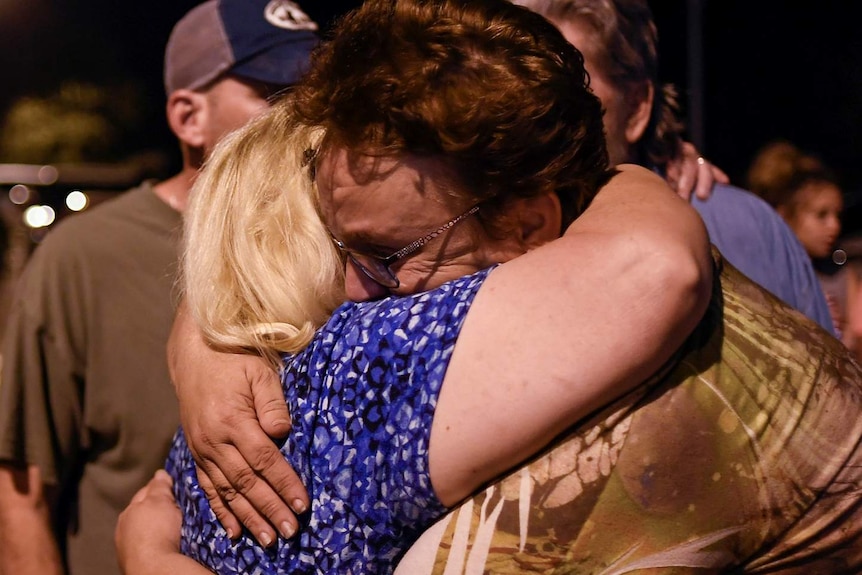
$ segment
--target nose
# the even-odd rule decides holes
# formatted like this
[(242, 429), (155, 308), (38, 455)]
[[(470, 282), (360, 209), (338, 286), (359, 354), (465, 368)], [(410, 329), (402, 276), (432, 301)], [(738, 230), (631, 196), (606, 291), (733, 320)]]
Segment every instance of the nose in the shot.
[(354, 301), (363, 301), (377, 299), (385, 296), (389, 293), (388, 289), (370, 278), (360, 269), (353, 262), (348, 259), (345, 272), (345, 292), (348, 299)]

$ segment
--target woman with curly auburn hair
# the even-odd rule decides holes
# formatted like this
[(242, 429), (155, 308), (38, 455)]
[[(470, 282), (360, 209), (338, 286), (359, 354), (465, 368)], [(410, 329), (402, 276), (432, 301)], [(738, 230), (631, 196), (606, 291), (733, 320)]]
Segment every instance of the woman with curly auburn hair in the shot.
[[(292, 249), (345, 258), (312, 287), (337, 298), (337, 272), (343, 269), (346, 302), (337, 308), (302, 349), (284, 354), (281, 391), (293, 417), (293, 428), (273, 457), (292, 464), (309, 490), (310, 503), (292, 501), (300, 521), (283, 519), (261, 505), (283, 537), (252, 521), (244, 533), (220, 522), (204, 487), (226, 478), (198, 475), (190, 443), (178, 432), (164, 474), (140, 493), (117, 527), (121, 559), (128, 573), (201, 572), (236, 573), (391, 573), (420, 533), (458, 506), (458, 519), (432, 532), (431, 564), (449, 524), (457, 535), (480, 523), (475, 539), (454, 538), (456, 558), (472, 546), (470, 564), (506, 574), (518, 566), (597, 573), (653, 568), (780, 572), (789, 563), (816, 570), (828, 564), (854, 570), (860, 563), (862, 396), (859, 369), (839, 343), (710, 253), (699, 217), (655, 173), (632, 166), (609, 167), (600, 132), (601, 108), (589, 92), (579, 54), (543, 19), (501, 0), (393, 0), (368, 3), (346, 19), (319, 52), (306, 84), (253, 127), (240, 132), (212, 157), (212, 180), (196, 189), (195, 210), (223, 186), (237, 188), (228, 198), (258, 203), (260, 246), (285, 241), (284, 286), (314, 282)], [(230, 222), (239, 211), (226, 204), (224, 218), (204, 220), (216, 231), (207, 245), (186, 247), (227, 254), (228, 260), (204, 286), (236, 292), (239, 285), (259, 286), (279, 276), (241, 265), (243, 250), (222, 249), (249, 231)], [(524, 90), (520, 110), (480, 111), (453, 79), (474, 73), (497, 100), (496, 89), (535, 81), (523, 68), (542, 71), (555, 90)], [(244, 320), (252, 348), (290, 330), (252, 290), (226, 311)], [(263, 195), (240, 189), (246, 182), (266, 186), (264, 161), (279, 163), (295, 203), (272, 203)], [(270, 134), (266, 126), (286, 110), (299, 122), (296, 139)], [(316, 321), (302, 316), (302, 302), (286, 306), (284, 321), (297, 327)], [(433, 93), (409, 90), (417, 73), (441, 87)], [(273, 475), (254, 462), (252, 492)], [(458, 135), (466, 120), (475, 121), (476, 140)], [(223, 399), (221, 389), (200, 400), (210, 408)], [(344, 84), (322, 79), (329, 71), (343, 75)], [(405, 558), (411, 575), (428, 570)], [(523, 151), (531, 122), (535, 146)], [(168, 495), (171, 478), (179, 512)], [(274, 158), (255, 150), (276, 148)]]

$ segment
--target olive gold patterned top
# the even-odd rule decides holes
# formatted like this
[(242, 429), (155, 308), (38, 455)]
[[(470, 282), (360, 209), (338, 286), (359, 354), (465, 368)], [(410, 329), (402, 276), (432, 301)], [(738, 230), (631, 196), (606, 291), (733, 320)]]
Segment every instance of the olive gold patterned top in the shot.
[(744, 277), (716, 254), (716, 283), (709, 311), (668, 372), (644, 384), (595, 415), (526, 466), (487, 488), (429, 529), (398, 566), (398, 575), (547, 573), (589, 575), (714, 573), (801, 574), (862, 573), (862, 372), (840, 341)]

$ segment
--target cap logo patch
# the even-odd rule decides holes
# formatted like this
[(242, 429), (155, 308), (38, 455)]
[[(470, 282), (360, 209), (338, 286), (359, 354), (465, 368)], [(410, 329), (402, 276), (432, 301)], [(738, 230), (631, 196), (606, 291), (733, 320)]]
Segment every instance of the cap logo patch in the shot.
[(297, 4), (289, 0), (271, 0), (264, 9), (264, 16), (268, 22), (277, 27), (288, 30), (318, 30), (317, 24), (306, 15)]

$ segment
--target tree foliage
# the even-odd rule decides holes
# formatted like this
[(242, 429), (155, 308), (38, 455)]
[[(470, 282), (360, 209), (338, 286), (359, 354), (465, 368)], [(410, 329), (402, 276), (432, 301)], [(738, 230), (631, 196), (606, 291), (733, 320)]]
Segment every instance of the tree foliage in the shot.
[(10, 108), (0, 130), (0, 162), (17, 163), (54, 163), (109, 162), (122, 159), (134, 150), (132, 146), (135, 132), (140, 130), (143, 119), (143, 96), (140, 90), (129, 82), (118, 86), (106, 86), (67, 80), (55, 93), (45, 96), (29, 96), (18, 99)]

